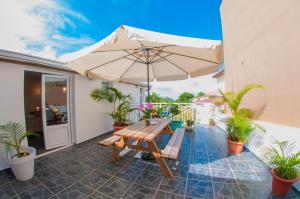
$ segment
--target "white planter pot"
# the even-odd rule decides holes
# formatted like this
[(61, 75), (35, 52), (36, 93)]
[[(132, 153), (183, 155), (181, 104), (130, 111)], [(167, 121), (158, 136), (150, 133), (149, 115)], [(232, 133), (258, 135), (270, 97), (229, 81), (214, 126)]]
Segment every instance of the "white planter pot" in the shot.
[(35, 148), (31, 147), (23, 147), (22, 149), (21, 147), (21, 152), (28, 152), (29, 154), (28, 156), (20, 158), (12, 158), (12, 156), (8, 156), (8, 161), (13, 172), (17, 180), (21, 181), (25, 181), (31, 179), (34, 175), (34, 160), (36, 156), (36, 152)]

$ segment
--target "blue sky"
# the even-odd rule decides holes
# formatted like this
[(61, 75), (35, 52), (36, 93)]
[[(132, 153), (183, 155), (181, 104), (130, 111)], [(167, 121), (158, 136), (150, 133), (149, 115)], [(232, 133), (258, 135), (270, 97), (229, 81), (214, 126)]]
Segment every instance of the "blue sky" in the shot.
[[(222, 39), (221, 23), (219, 11), (221, 0), (175, 0), (171, 1), (165, 0), (58, 0), (28, 0), (24, 1), (14, 0), (1, 0), (0, 13), (0, 24), (1, 30), (0, 45), (0, 49), (5, 49), (52, 59), (59, 59), (63, 55), (76, 51), (93, 44), (104, 38), (122, 24), (131, 26), (170, 34), (218, 40)], [(159, 82), (153, 84), (153, 91), (165, 96), (169, 96), (175, 98), (182, 92), (187, 90), (194, 93), (213, 90), (217, 87), (216, 81), (209, 76), (189, 80), (167, 83)]]
[[(76, 28), (68, 26), (61, 30), (61, 33), (72, 37), (76, 37), (80, 35), (85, 35), (95, 41), (98, 41), (102, 39), (122, 24), (151, 30), (161, 32), (185, 36), (205, 38), (218, 40), (222, 39), (222, 35), (219, 8), (222, 0), (188, 0), (184, 1), (180, 0), (169, 1), (165, 0), (91, 0), (79, 1), (71, 0), (67, 6), (86, 17), (91, 23), (85, 23), (79, 22)], [(67, 51), (71, 51), (79, 48), (73, 45), (73, 48), (65, 49)], [(59, 54), (64, 53), (63, 51), (59, 51)]]

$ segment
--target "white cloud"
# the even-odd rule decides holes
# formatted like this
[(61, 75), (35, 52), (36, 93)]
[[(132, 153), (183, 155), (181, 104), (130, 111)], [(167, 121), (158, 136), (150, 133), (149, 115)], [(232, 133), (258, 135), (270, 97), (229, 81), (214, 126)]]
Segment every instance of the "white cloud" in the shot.
[[(82, 23), (90, 23), (88, 19), (79, 13), (76, 12), (64, 5), (59, 1), (49, 0), (6, 0), (1, 1), (0, 12), (0, 25), (1, 29), (0, 38), (0, 48), (15, 51), (27, 53), (54, 59), (57, 59), (57, 49), (63, 47), (65, 48), (71, 45), (85, 45), (94, 42), (86, 36), (82, 36), (78, 38), (70, 38), (62, 35), (61, 30), (67, 26), (72, 28), (76, 28), (76, 24), (74, 21)], [(35, 48), (34, 48), (30, 45), (35, 45)]]
[(224, 83), (219, 83), (218, 84), (217, 79), (211, 77), (215, 74), (209, 74), (211, 75), (201, 76), (196, 78), (192, 78), (185, 80), (176, 81), (164, 82), (156, 82), (152, 83), (152, 85), (151, 92), (155, 92), (157, 93), (161, 96), (167, 96), (172, 98), (175, 99), (183, 92), (190, 92), (194, 94), (196, 94), (201, 91), (206, 92), (210, 92), (219, 89), (219, 88), (224, 89)]

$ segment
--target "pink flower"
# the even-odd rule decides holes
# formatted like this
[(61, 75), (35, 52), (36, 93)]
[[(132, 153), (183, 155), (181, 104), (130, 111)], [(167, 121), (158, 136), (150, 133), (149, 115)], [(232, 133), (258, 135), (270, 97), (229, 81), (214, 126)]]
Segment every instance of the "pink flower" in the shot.
[(143, 111), (144, 107), (144, 105), (142, 104), (140, 104), (138, 109), (140, 110), (138, 111)]
[(149, 102), (148, 104), (147, 102), (146, 108), (149, 109), (153, 109), (153, 104)]

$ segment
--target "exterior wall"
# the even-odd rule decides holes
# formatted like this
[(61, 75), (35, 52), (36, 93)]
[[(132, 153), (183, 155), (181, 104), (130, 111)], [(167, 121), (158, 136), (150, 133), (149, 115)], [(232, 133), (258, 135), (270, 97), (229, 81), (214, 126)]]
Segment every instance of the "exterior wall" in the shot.
[(281, 1), (267, 0), (263, 1), (259, 0), (243, 0), (239, 1), (233, 0), (223, 0), (221, 11), (224, 43), (225, 79), (227, 90), (237, 90), (247, 84), (253, 83), (264, 84), (268, 89), (264, 91), (256, 91), (246, 96), (243, 105), (254, 109), (260, 115), (258, 119), (270, 122), (295, 127), (300, 127), (300, 103), (297, 102), (300, 97), (300, 92), (297, 86), (300, 85), (300, 80), (299, 76), (300, 72), (300, 59), (298, 59), (300, 52), (299, 46), (300, 40), (300, 28), (299, 24), (300, 14), (300, 0), (291, 0)]
[[(268, 88), (264, 91), (257, 90), (248, 94), (241, 105), (247, 107), (254, 109), (259, 116), (259, 122), (266, 130), (266, 134), (256, 131), (252, 140), (248, 145), (251, 151), (260, 157), (264, 148), (271, 145), (274, 139), (283, 140), (287, 140), (296, 144), (296, 150), (300, 150), (300, 103), (297, 102), (300, 97), (300, 90), (297, 88), (300, 83), (300, 60), (298, 59), (300, 52), (299, 46), (300, 40), (300, 28), (299, 24), (300, 14), (300, 0), (294, 0), (279, 1), (269, 0), (242, 0), (238, 1), (234, 0), (223, 0), (221, 11), (224, 45), (225, 77), (226, 90), (237, 90), (246, 85), (252, 83), (263, 84)], [(300, 191), (300, 181), (295, 185)]]
[[(0, 100), (0, 124), (4, 124), (10, 121), (16, 121), (25, 124), (25, 119), (24, 96), (24, 70), (46, 73), (58, 74), (65, 75), (71, 77), (72, 75), (66, 72), (59, 72), (55, 70), (44, 69), (40, 69), (36, 67), (29, 66), (29, 65), (13, 63), (4, 61), (0, 61), (0, 81), (1, 79), (0, 88), (1, 97)], [(0, 170), (9, 167), (4, 157), (4, 151), (2, 146), (0, 146)], [(27, 140), (22, 144), (27, 147)], [(70, 119), (72, 120), (73, 115)], [(71, 129), (73, 128), (71, 125)]]
[(86, 78), (79, 75), (75, 75), (75, 90), (74, 94), (75, 99), (74, 104), (75, 102), (75, 114), (76, 138), (75, 142), (78, 143), (85, 141), (102, 134), (113, 130), (112, 125), (112, 119), (106, 114), (111, 110), (109, 104), (96, 102), (90, 98), (90, 94), (93, 90), (97, 88), (101, 88), (101, 80), (90, 80)]
[(142, 88), (142, 102), (146, 101), (145, 100), (145, 88), (144, 88), (140, 86), (130, 85), (132, 84), (120, 83), (114, 82), (113, 85), (116, 88), (120, 90), (121, 90), (124, 95), (130, 95), (132, 99), (132, 103), (136, 104), (140, 104), (140, 88)]
[[(71, 124), (72, 142), (79, 143), (113, 130), (112, 125), (112, 120), (106, 113), (111, 110), (110, 105), (93, 101), (90, 97), (91, 91), (97, 88), (102, 88), (101, 80), (91, 80), (71, 72), (60, 71), (55, 68), (51, 69), (52, 66), (48, 68), (40, 68), (32, 66), (30, 63), (25, 64), (4, 61), (0, 61), (0, 91), (1, 95), (0, 102), (0, 124), (4, 124), (10, 121), (18, 121), (25, 124), (24, 86), (24, 71), (33, 71), (42, 73), (62, 75), (70, 77), (70, 110), (71, 116), (70, 120)], [(134, 103), (139, 103), (140, 87), (138, 86), (120, 83), (114, 83), (114, 86), (121, 90), (125, 94), (131, 94)], [(3, 147), (0, 145), (0, 170), (9, 167), (5, 160)], [(27, 147), (27, 139), (23, 144)]]

